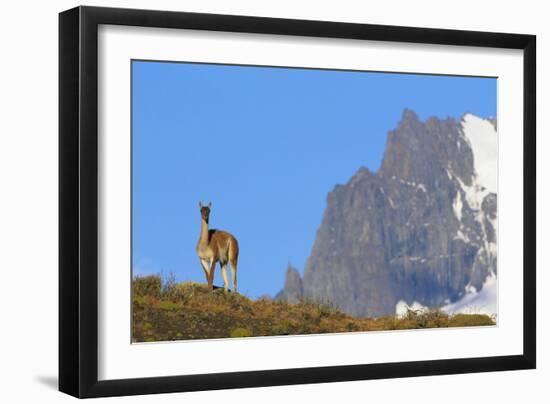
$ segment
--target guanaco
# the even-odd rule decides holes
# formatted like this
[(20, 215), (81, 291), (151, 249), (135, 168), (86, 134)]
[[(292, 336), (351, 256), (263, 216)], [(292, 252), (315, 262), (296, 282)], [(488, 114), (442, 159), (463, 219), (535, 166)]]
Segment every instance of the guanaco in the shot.
[(201, 226), (200, 237), (196, 249), (201, 265), (204, 271), (209, 288), (213, 289), (214, 270), (217, 262), (220, 263), (224, 284), (224, 290), (227, 292), (229, 288), (229, 283), (227, 273), (227, 264), (230, 264), (232, 275), (233, 291), (237, 293), (237, 266), (239, 250), (237, 239), (231, 234), (223, 230), (209, 229), (209, 218), (212, 206), (211, 201), (206, 207), (199, 201), (199, 205), (201, 216)]

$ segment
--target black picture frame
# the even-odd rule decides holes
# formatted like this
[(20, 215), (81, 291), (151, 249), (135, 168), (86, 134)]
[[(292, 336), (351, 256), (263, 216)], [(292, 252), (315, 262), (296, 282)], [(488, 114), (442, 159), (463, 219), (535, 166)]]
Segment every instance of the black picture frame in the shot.
[[(59, 391), (81, 398), (282, 385), (496, 371), (536, 368), (536, 78), (536, 36), (528, 35), (403, 27), (302, 20), (127, 9), (77, 7), (59, 14)], [(447, 45), (518, 49), (523, 51), (524, 70), (523, 85), (523, 139), (524, 143), (523, 234), (523, 355), (506, 356), (288, 369), (98, 381), (98, 375), (98, 92), (98, 28), (100, 24), (235, 32)]]

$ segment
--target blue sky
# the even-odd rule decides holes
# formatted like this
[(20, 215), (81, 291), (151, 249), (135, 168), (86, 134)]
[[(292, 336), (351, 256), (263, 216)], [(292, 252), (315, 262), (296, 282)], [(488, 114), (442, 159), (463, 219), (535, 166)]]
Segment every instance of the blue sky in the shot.
[[(376, 172), (380, 165), (388, 132), (396, 126), (405, 108), (414, 109), (422, 120), (432, 116), (457, 118), (467, 111), (483, 117), (496, 116), (496, 79), (443, 76), (182, 63), (132, 61), (133, 253), (133, 275), (159, 273), (165, 276), (173, 274), (178, 281), (204, 281), (204, 275), (195, 252), (200, 228), (199, 201), (212, 201), (211, 227), (230, 231), (239, 239), (240, 251), (238, 274), (239, 291), (253, 298), (266, 294), (274, 295), (282, 288), (287, 265), (290, 261), (302, 273), (323, 214), (327, 194), (337, 184), (345, 183), (363, 165)], [(219, 265), (216, 270), (215, 284), (223, 285)]]

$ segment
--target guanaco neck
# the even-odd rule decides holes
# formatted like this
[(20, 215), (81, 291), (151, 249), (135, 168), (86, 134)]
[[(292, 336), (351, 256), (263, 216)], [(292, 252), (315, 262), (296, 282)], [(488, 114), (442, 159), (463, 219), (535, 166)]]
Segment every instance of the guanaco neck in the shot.
[(209, 233), (208, 222), (202, 218), (201, 219), (201, 230), (200, 235), (199, 244), (204, 245), (202, 244), (207, 244), (208, 242)]

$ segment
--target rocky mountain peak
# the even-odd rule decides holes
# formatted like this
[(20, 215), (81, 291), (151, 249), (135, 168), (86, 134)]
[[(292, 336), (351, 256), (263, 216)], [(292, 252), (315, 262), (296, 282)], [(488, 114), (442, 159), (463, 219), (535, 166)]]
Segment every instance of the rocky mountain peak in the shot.
[(432, 116), (423, 124), (414, 112), (406, 109), (396, 130), (389, 132), (384, 155), (379, 175), (387, 179), (392, 178), (422, 184), (428, 189), (432, 190), (438, 187), (447, 176), (447, 170), (450, 166), (454, 173), (460, 177), (463, 182), (469, 185), (473, 174), (473, 155), (461, 131), (461, 126), (459, 122), (452, 118), (441, 120)]
[[(490, 143), (478, 136), (496, 139), (496, 121), (487, 125), (480, 119), (430, 118), (423, 123), (413, 110), (405, 110), (396, 128), (389, 132), (380, 171), (373, 173), (364, 167), (358, 170), (346, 184), (336, 186), (327, 196), (327, 205), (309, 258), (305, 266), (303, 282), (296, 271), (287, 270), (287, 280), (280, 297), (289, 300), (298, 296), (332, 302), (348, 313), (361, 316), (376, 316), (393, 314), (398, 301), (417, 302), (425, 306), (438, 307), (459, 300), (469, 288), (481, 289), (487, 277), (496, 274), (496, 194), (484, 188), (478, 179), (487, 177), (487, 167), (492, 168)], [(474, 148), (478, 143), (485, 147), (483, 164), (484, 176), (479, 176), (474, 163)], [(480, 161), (478, 152), (476, 164)]]

